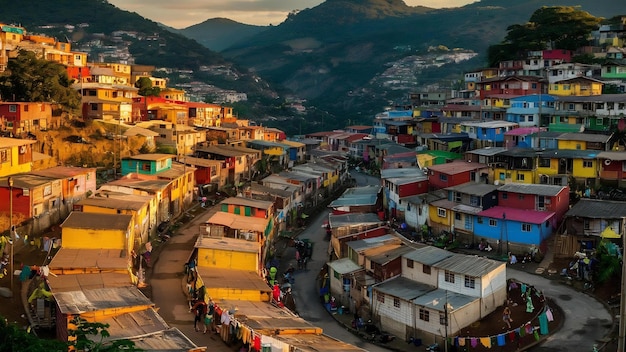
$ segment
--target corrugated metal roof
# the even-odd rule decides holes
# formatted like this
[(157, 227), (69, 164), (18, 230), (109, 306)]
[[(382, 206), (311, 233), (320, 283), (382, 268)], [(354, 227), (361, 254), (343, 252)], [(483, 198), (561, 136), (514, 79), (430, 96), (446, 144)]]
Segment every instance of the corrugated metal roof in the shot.
[(152, 197), (148, 196), (129, 195), (127, 194), (112, 193), (100, 191), (96, 195), (81, 200), (75, 203), (75, 205), (84, 206), (94, 206), (108, 209), (129, 210), (139, 210), (151, 201)]
[(336, 339), (324, 334), (319, 335), (317, 334), (287, 334), (283, 335), (279, 335), (273, 336), (273, 338), (295, 348), (295, 350), (300, 351), (332, 352), (365, 352), (366, 350)]
[(195, 248), (212, 249), (222, 250), (227, 251), (242, 252), (259, 253), (260, 251), (261, 244), (257, 242), (225, 237), (219, 238), (202, 236), (198, 236), (195, 244)]
[(464, 161), (453, 161), (453, 162), (429, 166), (428, 169), (442, 173), (452, 175), (470, 171), (486, 168), (489, 166), (479, 163), (475, 163)]
[(396, 278), (383, 282), (377, 285), (373, 286), (373, 290), (408, 301), (425, 294), (426, 293), (436, 289), (436, 287), (415, 281), (402, 277), (396, 277)]
[(483, 257), (460, 254), (454, 254), (454, 255), (439, 262), (433, 266), (443, 270), (446, 270), (456, 274), (466, 275), (474, 277), (482, 277), (490, 273), (494, 270), (501, 266), (506, 265), (506, 263), (496, 261)]
[(175, 155), (169, 154), (160, 154), (154, 153), (156, 154), (142, 154), (126, 157), (124, 159), (138, 160), (155, 161), (175, 158)]
[(239, 215), (219, 211), (206, 221), (207, 224), (213, 224), (226, 226), (232, 229), (237, 229), (245, 231), (252, 231), (262, 233), (266, 230), (270, 219), (259, 218), (255, 217)]
[(103, 273), (78, 274), (64, 275), (48, 275), (48, 282), (52, 292), (65, 292), (89, 290), (99, 289), (107, 287), (125, 287), (133, 285), (131, 281), (128, 273), (101, 272)]
[[(56, 178), (31, 174), (21, 173), (23, 174), (16, 174), (10, 176), (13, 181), (13, 188), (33, 189), (32, 188), (48, 184), (52, 184), (54, 182), (60, 184), (60, 181)], [(0, 183), (8, 186), (8, 177), (4, 177)]]
[(531, 194), (543, 196), (555, 196), (561, 192), (566, 186), (535, 184), (513, 183), (509, 183), (499, 187), (498, 190), (500, 192), (508, 192), (524, 194)]
[(443, 199), (447, 197), (447, 192), (444, 190), (438, 190), (423, 194), (406, 197), (401, 197), (402, 201), (406, 201), (412, 204), (421, 204), (424, 200), (426, 204), (427, 203), (431, 203), (438, 200)]
[(482, 196), (495, 191), (499, 188), (497, 186), (490, 184), (481, 183), (475, 182), (469, 182), (455, 186), (444, 188), (447, 190), (458, 192), (470, 195), (475, 195)]
[(539, 211), (528, 209), (521, 209), (509, 207), (496, 206), (480, 212), (477, 215), (490, 218), (499, 219), (505, 219), (509, 221), (513, 221), (537, 224), (541, 224), (549, 220), (555, 216), (556, 212), (546, 211)]
[(409, 247), (401, 245), (398, 248), (392, 249), (383, 253), (377, 254), (379, 255), (369, 257), (370, 261), (382, 265), (384, 265), (400, 257), (413, 249)]
[(179, 330), (176, 328), (169, 328), (169, 329), (156, 332), (142, 336), (127, 338), (131, 341), (135, 343), (135, 347), (140, 350), (145, 351), (174, 352), (198, 350), (200, 351), (205, 349), (198, 346)]
[(329, 217), (329, 223), (332, 228), (336, 228), (346, 226), (360, 225), (373, 224), (381, 224), (385, 221), (380, 220), (376, 214), (372, 213), (349, 213), (347, 214), (342, 214), (338, 215), (330, 214)]
[(104, 337), (102, 341), (112, 341), (122, 339), (126, 339), (159, 332), (169, 329), (168, 325), (162, 317), (152, 308), (149, 309), (126, 313), (106, 318), (98, 321), (99, 323), (108, 324), (107, 331), (110, 335), (109, 337)]
[(62, 247), (57, 252), (51, 261), (49, 265), (50, 270), (54, 272), (66, 269), (100, 269), (105, 271), (109, 270), (118, 269), (124, 270), (128, 267), (129, 259), (126, 254), (126, 250), (122, 249), (72, 249)]
[(412, 302), (413, 304), (434, 310), (441, 312), (445, 312), (445, 305), (448, 304), (448, 313), (450, 313), (480, 299), (476, 297), (473, 297), (459, 293), (449, 291), (441, 289), (436, 289), (416, 298)]
[(127, 287), (103, 288), (91, 290), (52, 293), (55, 299), (61, 313), (64, 314), (81, 314), (87, 312), (99, 311), (101, 310), (139, 306), (153, 306), (154, 304), (138, 289), (132, 285)]
[(91, 172), (95, 172), (97, 168), (85, 168), (75, 167), (59, 166), (41, 170), (33, 171), (32, 170), (31, 174), (47, 177), (60, 179), (63, 178), (68, 178), (80, 175), (85, 175)]
[(397, 244), (401, 243), (401, 239), (396, 236), (397, 235), (391, 234), (381, 236), (363, 239), (361, 240), (350, 241), (346, 243), (346, 246), (357, 252), (361, 252), (370, 248), (374, 248), (382, 246), (387, 243), (397, 243)]
[(15, 147), (17, 146), (30, 145), (37, 143), (37, 141), (28, 139), (21, 139), (4, 137), (0, 137), (0, 148)]
[(609, 219), (615, 219), (626, 218), (626, 202), (603, 200), (581, 198), (566, 214), (566, 217), (574, 217), (576, 216), (586, 218)]
[(452, 210), (460, 213), (471, 214), (477, 214), (481, 212), (483, 208), (477, 207), (475, 207), (463, 204), (459, 204), (453, 207), (452, 206)]
[(377, 203), (379, 193), (382, 187), (379, 186), (374, 185), (370, 186), (360, 187), (347, 189), (341, 196), (329, 204), (331, 208), (343, 206), (373, 205)]
[(404, 177), (413, 177), (417, 178), (422, 177), (426, 177), (426, 175), (422, 169), (415, 167), (407, 168), (385, 169), (381, 170), (381, 179), (397, 178)]
[(257, 290), (260, 292), (271, 292), (271, 288), (267, 284), (257, 273), (250, 271), (227, 269), (217, 268), (197, 267), (198, 273), (207, 289), (219, 289), (242, 290)]
[(336, 260), (328, 263), (328, 266), (338, 273), (342, 275), (346, 274), (363, 269), (362, 267), (354, 262), (348, 258), (341, 258), (343, 259)]
[(231, 197), (223, 200), (220, 204), (230, 204), (234, 205), (247, 206), (267, 210), (273, 206), (273, 202), (257, 200), (249, 198), (239, 197)]
[(274, 335), (276, 330), (279, 330), (278, 336), (282, 336), (280, 330), (297, 330), (304, 329), (309, 331), (313, 334), (322, 334), (322, 329), (297, 316), (286, 309), (277, 307), (267, 302), (242, 301), (238, 300), (221, 300), (217, 299), (214, 303), (226, 310), (235, 310), (234, 315), (235, 319), (244, 325), (262, 334), (266, 334), (270, 333)]
[(120, 230), (124, 231), (128, 229), (132, 219), (132, 215), (122, 214), (109, 214), (93, 213), (77, 212), (75, 211), (70, 213), (70, 214), (62, 224), (61, 227), (86, 229), (105, 230)]
[(555, 138), (558, 140), (585, 141), (588, 142), (607, 143), (611, 139), (612, 135), (595, 134), (585, 133), (564, 133), (559, 136)]
[(602, 152), (598, 153), (597, 157), (603, 159), (613, 160), (622, 161), (626, 160), (626, 153), (624, 152), (615, 152), (611, 151), (609, 152)]
[(427, 246), (415, 249), (403, 255), (404, 257), (425, 265), (432, 266), (436, 263), (441, 261), (452, 256), (453, 254), (452, 252), (432, 246)]

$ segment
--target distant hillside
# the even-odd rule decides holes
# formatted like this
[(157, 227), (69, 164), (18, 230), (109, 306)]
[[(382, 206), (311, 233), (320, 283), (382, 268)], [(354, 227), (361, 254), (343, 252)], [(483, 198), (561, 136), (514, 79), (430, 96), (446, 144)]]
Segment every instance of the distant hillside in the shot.
[[(459, 8), (434, 10), (425, 8), (412, 8), (405, 5), (403, 1), (369, 0), (329, 0), (313, 8), (304, 10), (290, 17), (283, 23), (221, 52), (228, 58), (255, 71), (275, 85), (285, 87), (311, 103), (328, 111), (335, 111), (346, 119), (357, 117), (355, 113), (372, 113), (363, 105), (374, 101), (384, 104), (391, 99), (388, 92), (381, 87), (370, 86), (371, 81), (393, 62), (407, 56), (425, 53), (429, 47), (441, 45), (450, 48), (470, 49), (480, 54), (479, 58), (467, 62), (466, 67), (445, 65), (440, 68), (416, 73), (424, 86), (444, 80), (459, 80), (463, 71), (485, 65), (485, 56), (488, 46), (499, 42), (504, 38), (508, 25), (526, 22), (534, 11), (545, 5), (580, 6), (595, 16), (612, 17), (620, 12), (626, 14), (626, 2), (616, 2), (612, 0), (533, 0), (527, 1), (485, 0)], [(369, 96), (356, 96), (352, 93), (358, 90), (371, 92)], [(393, 92), (397, 97), (401, 92)]]
[(254, 36), (269, 28), (265, 26), (257, 26), (244, 24), (223, 18), (213, 18), (192, 26), (179, 30), (179, 33), (187, 37), (195, 40), (199, 43), (212, 50), (219, 52), (239, 42)]

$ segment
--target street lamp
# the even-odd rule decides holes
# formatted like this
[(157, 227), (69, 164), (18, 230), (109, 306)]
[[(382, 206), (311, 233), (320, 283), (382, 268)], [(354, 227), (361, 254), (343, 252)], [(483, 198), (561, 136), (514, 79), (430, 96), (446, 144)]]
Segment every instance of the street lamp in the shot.
[(7, 181), (9, 188), (9, 206), (10, 204), (9, 217), (10, 224), (9, 231), (9, 238), (11, 239), (10, 260), (10, 274), (11, 292), (13, 297), (14, 287), (14, 280), (13, 276), (14, 270), (14, 251), (15, 241), (13, 233), (14, 233), (13, 216), (13, 195), (12, 190), (14, 183), (12, 177), (8, 177)]

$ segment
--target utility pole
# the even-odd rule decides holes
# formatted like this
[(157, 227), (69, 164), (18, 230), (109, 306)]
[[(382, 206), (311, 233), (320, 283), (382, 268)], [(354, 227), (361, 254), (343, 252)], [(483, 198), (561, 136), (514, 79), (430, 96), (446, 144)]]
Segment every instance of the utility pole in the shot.
[(13, 178), (9, 176), (7, 179), (7, 181), (9, 188), (9, 200), (10, 210), (9, 219), (10, 223), (9, 232), (10, 230), (9, 237), (11, 239), (10, 258), (10, 272), (9, 274), (11, 286), (11, 296), (13, 299), (14, 285), (14, 249), (16, 241), (16, 238), (14, 238), (13, 211), (13, 191), (12, 193), (14, 183)]

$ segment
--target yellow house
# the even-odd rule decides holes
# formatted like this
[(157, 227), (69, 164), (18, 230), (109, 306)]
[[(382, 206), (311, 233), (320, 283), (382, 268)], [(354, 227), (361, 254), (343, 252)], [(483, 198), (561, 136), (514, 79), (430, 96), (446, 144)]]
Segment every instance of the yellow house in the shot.
[(135, 241), (134, 246), (137, 248), (149, 241), (150, 227), (150, 214), (151, 216), (150, 206), (154, 196), (134, 195), (109, 191), (104, 191), (100, 190), (94, 195), (88, 198), (82, 199), (74, 204), (74, 210), (81, 211), (87, 213), (110, 214), (126, 214), (132, 216), (131, 222), (132, 234)]
[(215, 298), (233, 300), (260, 302), (269, 302), (271, 297), (271, 290), (267, 283), (256, 272), (250, 271), (230, 269), (215, 268), (197, 267), (198, 277), (196, 284), (205, 286), (206, 290), (206, 296)]
[(138, 89), (134, 87), (94, 82), (84, 83), (80, 82), (72, 85), (72, 87), (80, 92), (81, 98), (83, 116), (95, 119), (130, 121), (132, 120), (132, 98), (135, 96)]
[(549, 85), (548, 94), (559, 96), (590, 96), (601, 95), (602, 93), (603, 82), (589, 77), (574, 77), (576, 78), (567, 79), (555, 82)]
[(218, 237), (198, 236), (195, 247), (197, 251), (198, 267), (229, 269), (249, 271), (260, 273), (260, 255), (261, 245), (259, 242), (233, 238), (223, 237)]
[(32, 168), (33, 156), (32, 145), (37, 142), (33, 140), (29, 140), (0, 137), (0, 177), (8, 176), (19, 173), (31, 172)]
[(442, 199), (437, 201), (436, 201), (429, 204), (429, 219), (430, 225), (433, 229), (433, 231), (450, 230), (452, 226), (453, 222), (453, 215), (451, 210), (456, 204), (453, 202), (446, 199)]
[(166, 99), (176, 101), (186, 101), (185, 95), (185, 91), (177, 89), (171, 88), (167, 88), (160, 91), (160, 97)]
[(131, 82), (131, 65), (129, 65), (118, 63), (91, 63), (91, 68), (92, 76), (95, 68), (105, 68), (110, 69), (110, 73), (113, 78), (112, 84), (130, 86), (134, 86), (134, 82)]
[(603, 151), (607, 149), (607, 146), (613, 135), (581, 133), (564, 133), (556, 138), (557, 142), (557, 148), (563, 150), (563, 149), (576, 150), (590, 150)]
[(62, 231), (62, 244), (63, 248), (72, 249), (114, 249), (123, 250), (125, 255), (129, 258), (133, 249), (132, 222), (132, 216), (123, 214), (88, 213), (73, 211), (61, 225)]
[[(599, 176), (601, 168), (596, 157), (598, 151), (576, 150), (555, 150), (549, 152), (550, 168), (542, 167), (538, 168), (538, 174), (551, 177), (558, 176), (562, 176), (566, 178), (572, 177), (580, 181), (588, 180), (594, 182)], [(540, 162), (540, 165), (546, 165), (546, 162)]]

